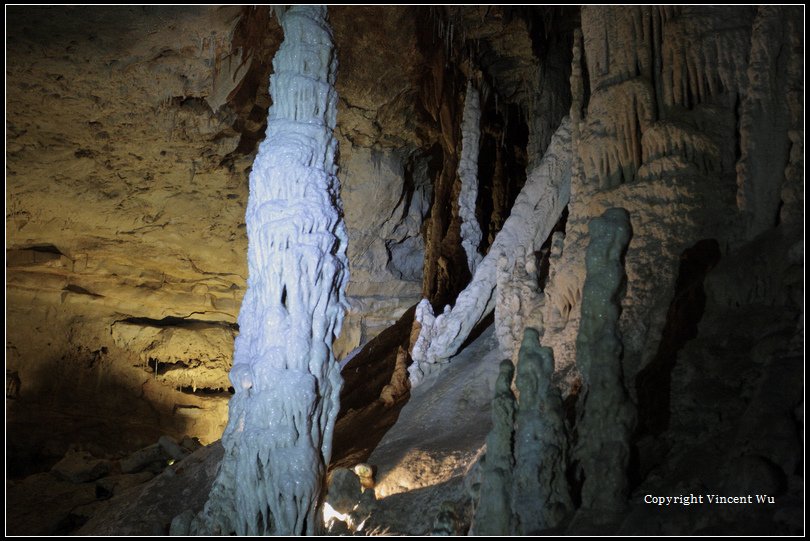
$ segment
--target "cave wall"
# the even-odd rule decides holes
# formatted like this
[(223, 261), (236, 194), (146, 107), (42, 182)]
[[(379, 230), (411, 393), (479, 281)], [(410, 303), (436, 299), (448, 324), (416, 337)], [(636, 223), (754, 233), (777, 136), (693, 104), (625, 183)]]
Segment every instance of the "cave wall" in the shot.
[[(802, 146), (794, 126), (800, 114), (802, 42), (798, 11), (792, 8), (748, 7), (584, 7), (581, 13), (581, 32), (575, 37), (571, 78), (574, 162), (569, 210), (563, 233), (553, 243), (542, 318), (542, 344), (554, 348), (557, 375), (573, 411), (586, 416), (588, 389), (576, 361), (588, 223), (612, 206), (629, 210), (632, 237), (623, 260), (627, 277), (618, 329), (624, 351), (620, 359), (624, 390), (639, 413), (639, 425), (624, 441), (629, 498), (620, 516), (588, 512), (585, 503), (568, 526), (568, 532), (594, 532), (610, 523), (617, 531), (635, 533), (793, 531), (797, 526), (794, 510), (801, 491), (800, 464), (802, 381), (797, 372), (797, 344), (803, 341), (803, 301), (789, 298), (801, 268), (796, 255), (803, 252), (803, 231), (793, 219), (804, 202), (795, 190)], [(642, 503), (644, 494), (687, 487), (748, 494), (767, 490), (779, 495), (777, 517), (763, 509), (655, 513)], [(578, 422), (571, 422), (574, 438), (583, 436)], [(576, 499), (581, 477), (570, 485)]]
[[(791, 136), (783, 116), (760, 113), (755, 124), (745, 110), (796, 108), (796, 99), (789, 89), (801, 86), (799, 70), (761, 69), (758, 49), (782, 49), (785, 65), (801, 64), (799, 32), (776, 32), (777, 22), (771, 22), (774, 34), (764, 35), (765, 21), (790, 19), (789, 12), (759, 8), (647, 7), (629, 8), (583, 8), (582, 33), (574, 47), (573, 103), (575, 166), (564, 245), (552, 261), (544, 317), (546, 343), (553, 347), (562, 371), (572, 366), (584, 271), (583, 261), (586, 223), (609, 207), (620, 206), (630, 211), (634, 234), (625, 261), (628, 274), (628, 291), (624, 301), (621, 328), (625, 346), (624, 367), (628, 384), (656, 353), (674, 287), (681, 253), (701, 239), (715, 238), (726, 251), (780, 223), (781, 209), (801, 204), (791, 192), (783, 201), (773, 194), (789, 190), (796, 157), (789, 156)], [(749, 185), (771, 194), (768, 202), (758, 199), (756, 204), (769, 219), (755, 218), (740, 195)], [(768, 154), (762, 165), (775, 161), (770, 172), (752, 177), (746, 164), (748, 153)], [(762, 97), (760, 78), (770, 78), (768, 86), (777, 92)]]
[[(243, 218), (247, 189), (242, 170), (250, 164), (237, 154), (241, 134), (234, 128), (246, 114), (225, 104), (251, 66), (231, 44), (241, 15), (239, 8), (18, 8), (9, 8), (8, 46), (6, 221), (7, 368), (20, 380), (19, 391), (9, 408), (10, 441), (25, 437), (31, 445), (57, 454), (66, 431), (81, 441), (90, 440), (100, 423), (117, 449), (151, 441), (162, 432), (195, 434), (208, 442), (218, 437), (226, 414), (227, 378), (236, 318), (245, 284), (245, 238)], [(37, 428), (49, 415), (66, 416), (54, 434)]]

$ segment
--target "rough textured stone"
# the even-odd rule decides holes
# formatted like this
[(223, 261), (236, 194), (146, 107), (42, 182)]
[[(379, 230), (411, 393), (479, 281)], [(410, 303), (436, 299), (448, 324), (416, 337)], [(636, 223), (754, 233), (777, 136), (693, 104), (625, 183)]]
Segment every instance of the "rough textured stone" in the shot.
[[(798, 6), (695, 6), (518, 6), (336, 6), (329, 11), (340, 63), (337, 137), (341, 147), (339, 174), (349, 235), (350, 311), (334, 351), (342, 356), (365, 344), (357, 363), (345, 363), (340, 466), (365, 461), (376, 446), (385, 497), (367, 523), (373, 533), (428, 534), (445, 501), (454, 503), (459, 532), (467, 531), (480, 490), (476, 458), (490, 424), (491, 382), (502, 358), (517, 356), (524, 328), (535, 327), (555, 355), (553, 382), (561, 388), (572, 437), (580, 433), (573, 406), (587, 389), (576, 364), (589, 222), (613, 206), (628, 209), (635, 233), (624, 258), (627, 286), (618, 323), (623, 342), (622, 370), (625, 387), (639, 414), (630, 472), (634, 489), (621, 513), (578, 511), (550, 534), (750, 535), (802, 534), (804, 502), (803, 413), (804, 17)], [(20, 480), (55, 463), (76, 442), (96, 456), (124, 456), (167, 435), (213, 441), (222, 433), (230, 395), (227, 377), (245, 279), (247, 170), (265, 130), (271, 61), (283, 36), (280, 27), (265, 7), (12, 7), (7, 8), (6, 312), (8, 533), (70, 533), (89, 517), (90, 532), (163, 534), (186, 502), (197, 511), (214, 471), (155, 484), (142, 496), (75, 501), (55, 475)], [(565, 115), (571, 116), (571, 198), (550, 239), (539, 238), (494, 276), (498, 341), (465, 346), (441, 374), (429, 375), (413, 395), (392, 393), (398, 346), (407, 347), (407, 329), (383, 329), (422, 297), (439, 317), (471, 280), (459, 220), (462, 105), (468, 81), (479, 90), (481, 111), (476, 216), (482, 232), (481, 255), (490, 250), (520, 191)], [(644, 495), (751, 489), (777, 492), (775, 505), (719, 510), (714, 506), (660, 507), (643, 504)], [(86, 484), (103, 497), (110, 477)], [(580, 478), (568, 486), (574, 502), (581, 501)], [(52, 483), (62, 498), (40, 497)]]
[(553, 382), (554, 362), (553, 351), (540, 346), (538, 331), (527, 327), (520, 348), (515, 385), (519, 394), (514, 433), (514, 480), (512, 506), (516, 522), (515, 534), (529, 535), (558, 526), (573, 509), (566, 474), (569, 459), (568, 438), (566, 433), (562, 400), (559, 390)]
[(217, 443), (200, 449), (182, 461), (174, 464), (152, 480), (103, 502), (103, 506), (78, 531), (78, 535), (167, 535), (172, 519), (188, 509), (195, 513), (202, 509), (219, 467), (223, 452), (221, 444)]
[(131, 488), (140, 485), (149, 481), (155, 476), (152, 472), (143, 471), (138, 473), (111, 475), (98, 480), (95, 485), (111, 495), (118, 495)]
[(327, 491), (326, 502), (336, 511), (343, 514), (346, 514), (352, 511), (358, 503), (362, 494), (360, 481), (357, 475), (351, 470), (344, 468), (338, 468), (332, 472)]
[(95, 480), (107, 474), (110, 470), (110, 462), (107, 460), (95, 458), (90, 453), (81, 451), (70, 452), (51, 469), (51, 472), (60, 478), (73, 483), (83, 483)]
[[(516, 199), (512, 212), (468, 285), (459, 295), (452, 309), (446, 307), (443, 314), (435, 318), (432, 325), (426, 325), (428, 319), (422, 319), (419, 338), (412, 351), (414, 363), (409, 369), (411, 384), (415, 385), (439, 363), (444, 363), (456, 353), (476, 326), (494, 309), (496, 297), (493, 293), (497, 282), (497, 269), (499, 264), (505, 268), (511, 268), (528, 252), (534, 251), (551, 232), (569, 199), (570, 179), (570, 122), (564, 118), (539, 166), (532, 171), (526, 184)], [(501, 325), (512, 327), (507, 321)], [(506, 258), (506, 262), (501, 264), (501, 258)]]
[(165, 453), (161, 445), (157, 443), (132, 453), (120, 461), (120, 465), (122, 473), (131, 473), (139, 471), (153, 463), (158, 462), (165, 462), (168, 457)]
[(188, 453), (184, 448), (179, 445), (170, 437), (164, 435), (158, 440), (158, 444), (163, 452), (170, 458), (174, 460), (182, 460)]
[(77, 484), (60, 480), (48, 472), (33, 475), (24, 480), (7, 482), (6, 495), (9, 505), (6, 520), (7, 533), (11, 535), (63, 535), (73, 530), (75, 526), (70, 516), (77, 507), (96, 501), (96, 486), (91, 483)]
[(628, 466), (630, 458), (631, 438), (636, 425), (635, 408), (626, 391), (622, 371), (622, 339), (618, 326), (626, 279), (622, 259), (632, 234), (628, 213), (624, 209), (614, 208), (606, 211), (602, 216), (591, 221), (589, 228), (590, 239), (586, 257), (586, 274), (582, 300), (582, 318), (577, 339), (577, 367), (584, 378), (582, 416), (578, 424), (578, 445), (575, 453), (582, 466), (584, 480), (582, 490), (582, 506), (587, 509), (610, 511), (623, 510), (628, 493)]
[(512, 487), (514, 472), (513, 438), (515, 409), (515, 399), (511, 389), (514, 367), (510, 360), (501, 361), (492, 407), (493, 429), (487, 437), (487, 450), (482, 467), (480, 495), (473, 528), (475, 535), (505, 535), (512, 532), (514, 523), (512, 515)]

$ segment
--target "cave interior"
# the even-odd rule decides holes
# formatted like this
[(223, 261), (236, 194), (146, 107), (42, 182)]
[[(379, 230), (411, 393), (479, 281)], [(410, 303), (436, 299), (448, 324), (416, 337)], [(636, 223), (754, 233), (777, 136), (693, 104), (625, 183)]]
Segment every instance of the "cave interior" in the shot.
[[(801, 535), (804, 531), (804, 6), (327, 6), (315, 35), (293, 24), (296, 11), (259, 6), (6, 6), (6, 429), (6, 533), (12, 535), (151, 535), (249, 532), (366, 535)], [(262, 151), (274, 152), (275, 123), (288, 95), (293, 32), (307, 48), (317, 41), (328, 82), (317, 80), (312, 62), (303, 60), (294, 116), (305, 102), (323, 118), (324, 138), (306, 159), (309, 175), (317, 161), (328, 188), (301, 188), (301, 200), (318, 195), (325, 202), (324, 253), (332, 270), (292, 276), (273, 298), (293, 320), (311, 286), (329, 299), (330, 325), (283, 326), (277, 318), (257, 321), (243, 303), (283, 259), (260, 259), (268, 242), (251, 220), (261, 195)], [(291, 350), (306, 342), (327, 361), (312, 392), (286, 365), (269, 382), (268, 401), (287, 404), (313, 394), (301, 418), (320, 452), (310, 471), (293, 461), (285, 430), (266, 429), (258, 441), (275, 451), (272, 468), (235, 477), (271, 498), (239, 526), (211, 530), (212, 506), (237, 443), (228, 443), (229, 410), (252, 417), (234, 366), (234, 343), (255, 346), (251, 326)], [(307, 520), (290, 525), (272, 504), (273, 494), (310, 510)], [(301, 204), (285, 206), (279, 228), (298, 227)], [(299, 185), (294, 173), (276, 168), (278, 194)], [(305, 249), (308, 240), (286, 236), (279, 253)], [(306, 498), (297, 492), (303, 469), (314, 479)], [(278, 124), (295, 138), (314, 123)], [(246, 394), (261, 396), (255, 379)]]

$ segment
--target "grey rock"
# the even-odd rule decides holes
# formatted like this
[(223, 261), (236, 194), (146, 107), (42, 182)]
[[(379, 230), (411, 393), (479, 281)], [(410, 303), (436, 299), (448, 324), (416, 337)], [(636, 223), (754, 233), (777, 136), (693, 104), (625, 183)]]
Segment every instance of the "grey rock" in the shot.
[(113, 495), (117, 495), (131, 488), (142, 484), (151, 480), (155, 476), (151, 472), (144, 471), (137, 473), (113, 475), (97, 480), (96, 485), (108, 493)]
[(495, 397), (492, 404), (493, 429), (487, 437), (487, 453), (482, 465), (480, 496), (473, 529), (475, 535), (508, 535), (512, 530), (511, 494), (513, 461), (512, 446), (512, 436), (515, 411), (515, 401), (511, 386), (514, 370), (511, 361), (506, 360), (501, 362), (499, 375), (496, 381)]
[(353, 510), (361, 498), (363, 494), (358, 476), (350, 470), (345, 468), (338, 468), (333, 471), (328, 490), (326, 501), (337, 511), (341, 513), (347, 513)]
[(158, 444), (164, 452), (169, 457), (175, 460), (181, 460), (189, 453), (184, 448), (179, 445), (169, 436), (163, 435), (158, 439)]
[(194, 437), (185, 436), (180, 442), (180, 446), (192, 453), (199, 449), (203, 447), (198, 438)]
[(52, 473), (65, 480), (74, 483), (83, 483), (96, 480), (105, 475), (110, 471), (110, 463), (108, 460), (98, 459), (86, 452), (80, 451), (76, 452), (70, 452), (51, 469)]
[(159, 444), (154, 444), (134, 452), (120, 461), (121, 471), (124, 473), (130, 473), (137, 472), (142, 470), (151, 464), (160, 461), (164, 461), (166, 457), (162, 448)]
[(538, 331), (527, 327), (521, 346), (515, 384), (519, 394), (514, 441), (515, 451), (513, 508), (518, 524), (517, 534), (527, 535), (556, 526), (573, 508), (565, 475), (568, 444), (564, 424), (562, 397), (559, 390), (552, 381), (554, 366), (553, 350), (540, 346)]
[(187, 509), (182, 513), (174, 517), (170, 525), (169, 534), (173, 536), (184, 536), (189, 535), (191, 523), (195, 515), (191, 510)]
[(579, 439), (576, 455), (582, 465), (584, 480), (582, 491), (582, 507), (614, 512), (624, 508), (628, 492), (627, 468), (630, 457), (630, 441), (636, 422), (635, 409), (625, 389), (622, 365), (623, 344), (618, 325), (626, 278), (622, 259), (631, 238), (631, 229), (628, 211), (613, 207), (589, 223), (590, 242), (586, 254), (586, 279), (583, 287), (581, 324), (577, 340), (577, 365), (584, 379), (583, 413), (579, 425)]

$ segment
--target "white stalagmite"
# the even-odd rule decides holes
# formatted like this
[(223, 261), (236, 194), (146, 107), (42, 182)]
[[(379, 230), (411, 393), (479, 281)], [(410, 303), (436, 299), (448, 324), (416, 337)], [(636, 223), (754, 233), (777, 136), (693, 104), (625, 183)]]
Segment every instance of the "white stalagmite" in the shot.
[(205, 509), (192, 525), (193, 533), (282, 534), (315, 534), (316, 516), (325, 469), (330, 459), (332, 432), (339, 405), (339, 393), (342, 382), (331, 344), (341, 325), (345, 308), (344, 289), (347, 280), (346, 235), (342, 219), (335, 160), (336, 142), (332, 135), (336, 120), (335, 55), (324, 6), (297, 6), (277, 11), (285, 38), (273, 61), (274, 71), (269, 84), (274, 106), (270, 108), (266, 138), (261, 144), (250, 177), (250, 191), (246, 217), (248, 239), (248, 287), (239, 315), (240, 333), (235, 343), (234, 362), (230, 377), (236, 392), (230, 402), (229, 421), (222, 439), (226, 454)]
[(447, 309), (431, 323), (433, 315), (428, 306), (424, 307), (424, 319), (417, 318), (421, 326), (420, 335), (416, 343), (420, 345), (411, 352), (414, 362), (409, 369), (412, 386), (417, 385), (431, 370), (432, 366), (441, 363), (456, 354), (475, 326), (493, 310), (496, 298), (494, 294), (497, 278), (497, 269), (501, 256), (507, 260), (501, 263), (504, 269), (512, 269), (518, 257), (523, 258), (527, 252), (537, 250), (548, 236), (568, 203), (570, 195), (571, 157), (571, 120), (566, 116), (554, 135), (545, 155), (540, 163), (530, 174), (513, 207), (509, 217), (496, 237), (489, 251), (478, 266), (471, 282), (459, 295), (452, 310)]
[(482, 232), (476, 216), (476, 202), (478, 195), (478, 165), (480, 130), (480, 103), (479, 94), (470, 80), (467, 85), (461, 129), (462, 133), (462, 147), (458, 169), (461, 185), (458, 202), (461, 221), (461, 230), (462, 246), (465, 251), (470, 272), (473, 275), (482, 258), (478, 250), (482, 239)]

